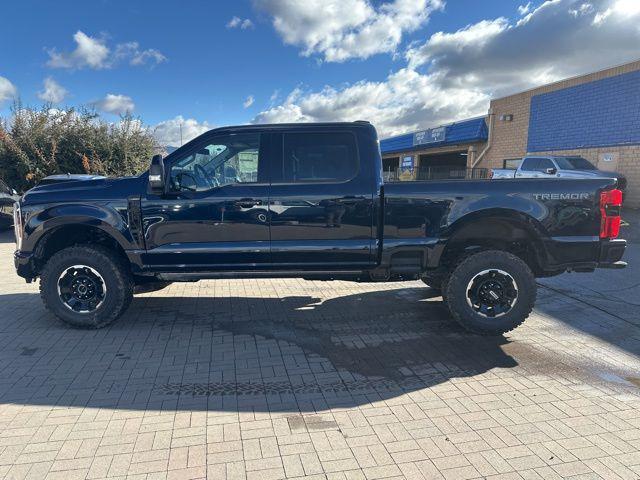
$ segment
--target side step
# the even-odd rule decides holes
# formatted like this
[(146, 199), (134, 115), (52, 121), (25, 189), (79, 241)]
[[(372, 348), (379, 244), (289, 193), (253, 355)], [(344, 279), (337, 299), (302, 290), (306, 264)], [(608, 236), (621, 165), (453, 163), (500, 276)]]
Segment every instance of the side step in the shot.
[(154, 276), (162, 281), (179, 282), (194, 282), (207, 279), (241, 279), (264, 278), (295, 278), (318, 279), (352, 279), (362, 277), (364, 272), (357, 270), (352, 271), (230, 271), (214, 272), (180, 273), (159, 273)]

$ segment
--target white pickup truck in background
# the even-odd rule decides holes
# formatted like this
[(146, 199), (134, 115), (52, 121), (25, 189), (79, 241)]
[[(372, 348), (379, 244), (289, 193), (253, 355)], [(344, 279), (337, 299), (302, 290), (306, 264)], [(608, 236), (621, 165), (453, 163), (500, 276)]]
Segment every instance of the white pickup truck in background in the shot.
[(623, 175), (616, 172), (599, 170), (591, 163), (587, 160), (578, 156), (548, 156), (540, 155), (538, 156), (530, 156), (524, 157), (521, 161), (513, 160), (508, 161), (516, 168), (493, 169), (490, 173), (490, 178), (495, 179), (524, 178), (617, 178), (620, 190), (626, 188), (626, 179)]

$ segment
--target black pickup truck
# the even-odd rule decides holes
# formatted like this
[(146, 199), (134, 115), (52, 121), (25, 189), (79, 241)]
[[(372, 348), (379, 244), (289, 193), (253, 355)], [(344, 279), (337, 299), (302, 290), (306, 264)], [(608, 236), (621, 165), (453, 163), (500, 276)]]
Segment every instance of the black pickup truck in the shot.
[(111, 323), (126, 310), (135, 291), (150, 291), (177, 282), (219, 278), (296, 277), (331, 280), (338, 279), (366, 282), (418, 279), (441, 291), (454, 319), (473, 332), (497, 335), (519, 326), (531, 312), (536, 296), (536, 277), (552, 276), (567, 271), (592, 271), (598, 267), (622, 268), (626, 241), (618, 239), (622, 195), (615, 178), (569, 180), (530, 179), (383, 183), (380, 152), (376, 131), (368, 122), (264, 125), (221, 128), (205, 133), (164, 158), (155, 155), (148, 171), (137, 177), (115, 179), (83, 176), (53, 178), (27, 192), (14, 208), (17, 248), (14, 261), (19, 275), (30, 281), (40, 276), (40, 292), (46, 307), (63, 321), (76, 326), (98, 328)]

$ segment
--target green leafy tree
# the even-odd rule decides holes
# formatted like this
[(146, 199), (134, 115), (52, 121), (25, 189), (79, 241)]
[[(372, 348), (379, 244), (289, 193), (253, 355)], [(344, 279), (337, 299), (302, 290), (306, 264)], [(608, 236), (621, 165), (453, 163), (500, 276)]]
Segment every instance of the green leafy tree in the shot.
[(159, 148), (152, 132), (130, 114), (123, 115), (118, 122), (110, 123), (103, 120), (91, 109), (79, 109), (59, 110), (47, 105), (37, 109), (15, 104), (9, 118), (0, 119), (0, 176), (12, 187), (21, 191), (31, 188), (48, 175), (64, 173), (85, 173), (118, 176), (138, 174), (146, 169), (151, 157)]

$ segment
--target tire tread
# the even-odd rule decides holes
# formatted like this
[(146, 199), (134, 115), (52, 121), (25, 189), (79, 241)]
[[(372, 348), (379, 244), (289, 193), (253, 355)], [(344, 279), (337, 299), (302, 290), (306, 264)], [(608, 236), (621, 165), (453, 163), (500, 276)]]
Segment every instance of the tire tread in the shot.
[[(445, 298), (450, 311), (455, 321), (467, 330), (474, 333), (482, 335), (497, 335), (507, 333), (513, 330), (522, 324), (532, 312), (536, 297), (536, 287), (535, 278), (529, 266), (519, 257), (508, 252), (500, 250), (481, 250), (462, 256), (455, 264), (446, 286)], [(467, 300), (457, 298), (455, 288), (460, 282), (464, 283), (463, 274), (466, 267), (478, 261), (478, 259), (485, 260), (479, 256), (499, 256), (510, 262), (518, 269), (522, 269), (522, 273), (530, 277), (529, 279), (533, 285), (532, 292), (527, 290), (523, 289), (523, 295), (517, 300), (525, 303), (525, 309), (517, 320), (506, 327), (487, 328), (483, 326), (482, 327), (465, 317), (456, 304), (456, 302), (462, 302)]]
[[(133, 285), (132, 278), (124, 261), (110, 249), (99, 245), (84, 245), (80, 244), (63, 249), (54, 254), (46, 263), (40, 275), (40, 295), (47, 310), (53, 314), (62, 321), (77, 328), (97, 329), (102, 328), (110, 324), (120, 317), (129, 306), (133, 297)], [(110, 285), (110, 289), (116, 288), (116, 306), (108, 311), (101, 311), (88, 315), (81, 321), (69, 316), (65, 317), (58, 313), (54, 301), (47, 293), (47, 285), (56, 268), (70, 258), (90, 258), (104, 264), (106, 268), (110, 268), (116, 279), (115, 285)]]

